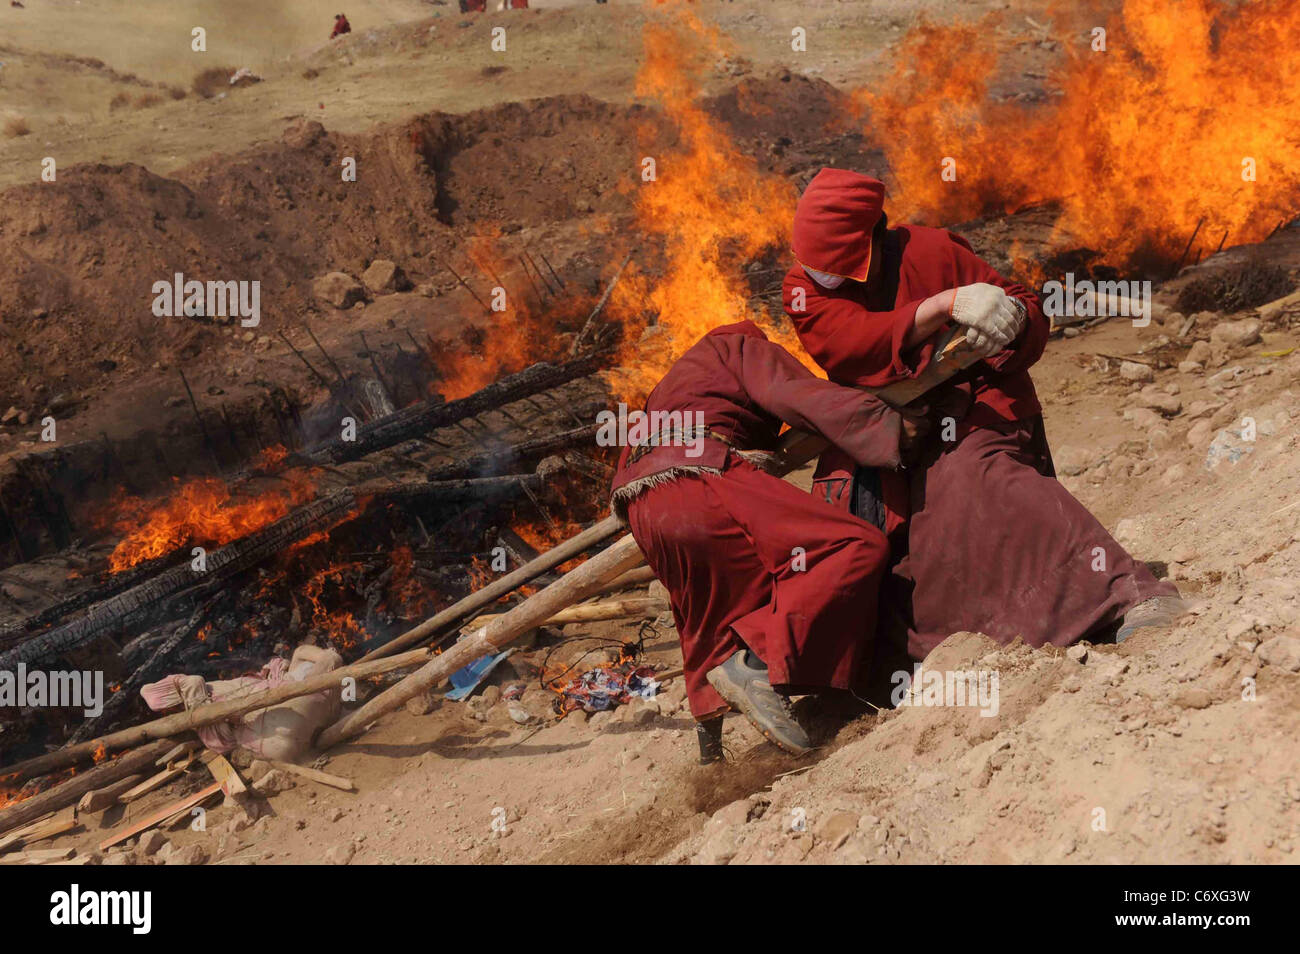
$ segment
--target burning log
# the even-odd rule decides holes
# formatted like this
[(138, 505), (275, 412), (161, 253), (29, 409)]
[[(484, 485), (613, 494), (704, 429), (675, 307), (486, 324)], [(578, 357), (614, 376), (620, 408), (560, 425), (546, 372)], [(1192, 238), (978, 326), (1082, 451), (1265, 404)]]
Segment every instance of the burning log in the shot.
[(162, 600), (196, 585), (211, 585), (257, 564), (331, 520), (341, 516), (355, 505), (355, 495), (345, 490), (320, 499), (296, 510), (260, 531), (219, 549), (207, 557), (205, 573), (198, 574), (187, 564), (173, 568), (148, 581), (101, 602), (79, 618), (26, 641), (0, 656), (0, 669), (14, 669), (20, 662), (30, 665), (80, 647), (111, 627), (142, 611), (152, 610)]
[(104, 788), (121, 779), (152, 767), (154, 761), (171, 748), (172, 742), (163, 740), (136, 750), (77, 775), (37, 795), (0, 810), (0, 834), (75, 803), (86, 793)]
[(369, 485), (357, 489), (359, 493), (372, 495), (377, 500), (395, 502), (404, 500), (486, 498), (514, 495), (527, 489), (536, 490), (542, 488), (542, 478), (536, 474), (517, 474), (504, 476), (436, 481), (413, 481), (390, 485)]
[(566, 449), (594, 437), (599, 425), (593, 424), (545, 436), (521, 441), (510, 446), (473, 455), (452, 463), (430, 468), (427, 474), (429, 481), (442, 481), (474, 475), (487, 476), (498, 474), (505, 468), (521, 460), (548, 455), (558, 450)]
[(464, 398), (452, 402), (427, 401), (405, 408), (391, 415), (359, 425), (355, 441), (333, 439), (310, 450), (306, 455), (312, 460), (323, 463), (337, 463), (355, 459), (457, 422), (527, 396), (553, 388), (588, 375), (600, 367), (602, 359), (593, 355), (556, 365), (543, 362), (496, 382)]

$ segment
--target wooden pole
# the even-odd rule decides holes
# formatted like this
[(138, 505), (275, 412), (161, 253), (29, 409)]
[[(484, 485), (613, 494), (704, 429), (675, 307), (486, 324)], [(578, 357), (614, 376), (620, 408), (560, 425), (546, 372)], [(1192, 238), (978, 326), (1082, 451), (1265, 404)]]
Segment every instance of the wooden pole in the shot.
[[(642, 597), (575, 605), (563, 609), (544, 621), (544, 625), (562, 625), (572, 623), (591, 622), (639, 617), (654, 616), (669, 609), (668, 603), (659, 598)], [(481, 624), (485, 625), (498, 619), (505, 614), (484, 614), (466, 625), (466, 629), (473, 629)]]
[(636, 249), (629, 251), (611, 279), (598, 302), (571, 344), (570, 355), (577, 355), (585, 338), (596, 320), (603, 310), (613, 290), (617, 284), (624, 270), (631, 260)]

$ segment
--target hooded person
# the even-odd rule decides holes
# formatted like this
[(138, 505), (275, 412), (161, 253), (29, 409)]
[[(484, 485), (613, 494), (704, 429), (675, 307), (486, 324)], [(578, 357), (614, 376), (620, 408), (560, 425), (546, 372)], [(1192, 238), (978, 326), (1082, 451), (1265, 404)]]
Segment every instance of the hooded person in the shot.
[(344, 14), (340, 13), (335, 16), (333, 29), (330, 36), (331, 40), (341, 35), (347, 34), (351, 32), (351, 27), (349, 22)]
[(1167, 623), (1183, 608), (1175, 589), (1129, 555), (1087, 510), (1056, 480), (1038, 401), (1028, 369), (1043, 353), (1050, 327), (1035, 293), (1004, 278), (977, 256), (965, 240), (948, 230), (907, 225), (890, 228), (883, 209), (885, 190), (880, 181), (851, 171), (824, 168), (810, 181), (795, 210), (792, 246), (796, 263), (783, 279), (783, 304), (803, 345), (834, 382), (854, 387), (881, 387), (924, 372), (946, 332), (962, 334), (982, 359), (924, 398), (930, 428), (915, 465), (902, 472), (864, 468), (840, 452), (822, 455), (813, 493), (884, 528), (895, 558), (883, 590), (894, 636), (914, 659), (922, 659), (951, 632), (979, 631), (1005, 644), (1020, 636), (1028, 645), (1067, 645), (1081, 639), (1125, 638), (1139, 626)]
[(612, 488), (612, 510), (627, 522), (654, 573), (667, 589), (681, 641), (688, 703), (699, 724), (702, 761), (720, 758), (721, 717), (729, 707), (739, 710), (771, 741), (791, 753), (807, 752), (812, 743), (789, 709), (787, 696), (796, 691), (851, 687), (865, 658), (889, 550), (880, 530), (764, 471), (775, 459), (782, 422), (822, 435), (859, 466), (890, 469), (899, 466), (900, 448), (914, 433), (900, 414), (867, 393), (821, 380), (748, 321), (713, 329), (678, 359), (648, 397), (643, 415), (629, 425)]

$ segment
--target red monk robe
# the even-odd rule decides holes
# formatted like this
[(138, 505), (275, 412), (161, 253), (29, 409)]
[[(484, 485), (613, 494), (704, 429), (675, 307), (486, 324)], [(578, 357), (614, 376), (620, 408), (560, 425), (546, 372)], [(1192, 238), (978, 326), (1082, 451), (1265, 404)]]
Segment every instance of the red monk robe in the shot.
[[(908, 471), (880, 473), (879, 495), (896, 560), (886, 584), (888, 608), (906, 634), (908, 653), (919, 660), (952, 632), (973, 629), (1005, 643), (1020, 635), (1030, 645), (1061, 644), (1107, 635), (1128, 609), (1150, 598), (1177, 594), (1131, 557), (1055, 478), (1035, 390), (1027, 370), (1041, 355), (1050, 329), (1036, 294), (994, 272), (960, 237), (946, 230), (905, 225), (886, 229), (882, 209), (884, 189), (879, 181), (844, 170), (824, 169), (809, 183), (796, 212), (793, 244), (797, 261), (784, 280), (784, 305), (804, 346), (834, 382), (873, 388), (914, 377), (927, 366), (936, 344), (933, 332), (916, 341), (916, 328), (930, 329), (946, 322), (955, 289), (982, 283), (999, 287), (1022, 309), (1023, 330), (1006, 346), (923, 399), (931, 410), (933, 432), (920, 460)], [(832, 452), (821, 460), (814, 492), (848, 510), (854, 497), (854, 462)], [(956, 419), (955, 433), (943, 434), (945, 419)]]
[[(678, 360), (647, 399), (646, 412), (678, 412), (686, 429), (674, 446), (625, 446), (613, 484), (613, 511), (625, 517), (648, 562), (668, 591), (682, 645), (688, 701), (697, 720), (719, 713), (728, 705), (706, 680), (706, 673), (746, 647), (767, 664), (772, 686), (848, 688), (863, 661), (887, 558), (886, 537), (876, 528), (801, 491), (757, 466), (776, 449), (782, 421), (822, 435), (863, 466), (894, 468), (899, 463), (900, 416), (872, 396), (818, 379), (749, 321), (713, 329)], [(663, 423), (650, 444), (662, 445)]]

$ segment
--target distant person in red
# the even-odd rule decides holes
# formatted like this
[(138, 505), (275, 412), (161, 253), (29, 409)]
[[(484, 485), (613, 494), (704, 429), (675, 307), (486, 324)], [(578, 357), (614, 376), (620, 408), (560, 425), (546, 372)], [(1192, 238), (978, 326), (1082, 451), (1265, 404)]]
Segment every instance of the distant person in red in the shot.
[(812, 743), (788, 710), (785, 694), (795, 689), (851, 686), (871, 637), (879, 584), (888, 558), (885, 537), (877, 528), (810, 495), (762, 469), (773, 461), (782, 422), (824, 436), (859, 466), (893, 468), (900, 463), (900, 435), (912, 435), (899, 414), (869, 394), (820, 380), (749, 321), (717, 327), (684, 353), (647, 398), (642, 433), (630, 426), (613, 484), (613, 512), (626, 519), (652, 570), (668, 590), (682, 646), (688, 702), (701, 727), (702, 759), (716, 752), (722, 716), (730, 705), (746, 715), (768, 739), (789, 752), (805, 753)]
[(984, 358), (925, 398), (931, 425), (916, 466), (904, 471), (872, 471), (839, 453), (822, 456), (814, 493), (885, 527), (896, 561), (886, 582), (886, 602), (913, 658), (921, 659), (952, 632), (977, 630), (1003, 643), (1020, 637), (1033, 646), (1126, 637), (1139, 626), (1169, 623), (1183, 607), (1172, 584), (1158, 582), (1146, 566), (1134, 560), (1055, 478), (1039, 404), (1028, 369), (1043, 353), (1050, 327), (1035, 293), (1002, 277), (976, 255), (964, 239), (944, 229), (902, 225), (890, 229), (883, 210), (884, 184), (855, 172), (826, 168), (813, 177), (798, 203), (793, 229), (795, 264), (784, 279), (784, 306), (804, 346), (834, 382), (873, 388), (914, 377), (931, 361), (939, 332), (954, 326)]
[(351, 27), (349, 22), (344, 14), (340, 13), (335, 16), (333, 30), (330, 37), (331, 40), (341, 35), (351, 33)]

